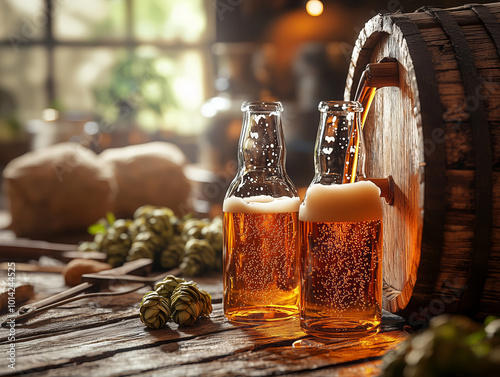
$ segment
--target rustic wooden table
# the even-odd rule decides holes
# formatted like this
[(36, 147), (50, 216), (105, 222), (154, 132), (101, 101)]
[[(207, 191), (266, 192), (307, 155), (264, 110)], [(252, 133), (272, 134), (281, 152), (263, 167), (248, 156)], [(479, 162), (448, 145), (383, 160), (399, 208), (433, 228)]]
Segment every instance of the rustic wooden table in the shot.
[[(395, 346), (408, 336), (403, 330), (404, 322), (401, 318), (385, 313), (381, 332), (371, 337), (355, 341), (343, 340), (319, 347), (309, 345), (313, 340), (301, 331), (298, 320), (255, 326), (243, 326), (230, 323), (224, 318), (222, 308), (222, 279), (219, 274), (195, 279), (203, 289), (207, 290), (213, 297), (213, 312), (210, 318), (200, 319), (193, 327), (180, 327), (171, 322), (162, 330), (150, 330), (139, 321), (138, 310), (140, 299), (147, 289), (121, 296), (86, 299), (52, 309), (15, 325), (15, 369), (9, 368), (7, 359), (11, 347), (7, 330), (2, 328), (0, 334), (0, 376), (20, 374), (24, 376), (154, 376), (158, 375), (179, 376), (266, 376), (270, 375), (301, 376), (375, 376), (380, 373), (381, 359), (388, 349)], [(34, 285), (37, 293), (31, 302), (66, 289), (61, 275), (48, 273), (19, 273), (16, 278), (29, 281)], [(1, 280), (6, 280), (5, 271), (0, 271)], [(5, 313), (0, 318), (2, 322), (7, 318)]]

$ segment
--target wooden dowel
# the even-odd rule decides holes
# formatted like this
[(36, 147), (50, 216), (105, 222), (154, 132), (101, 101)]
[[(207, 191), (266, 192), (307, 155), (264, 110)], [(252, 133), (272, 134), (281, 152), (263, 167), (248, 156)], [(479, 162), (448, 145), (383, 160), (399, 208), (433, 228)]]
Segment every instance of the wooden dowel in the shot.
[(7, 258), (13, 260), (17, 260), (22, 259), (26, 260), (33, 259), (38, 259), (42, 256), (48, 256), (57, 259), (61, 259), (63, 252), (68, 251), (76, 251), (79, 245), (51, 243), (43, 241), (24, 239), (0, 239), (0, 253), (3, 258)]
[(385, 198), (386, 202), (390, 205), (393, 205), (394, 201), (394, 181), (391, 175), (386, 178), (368, 178), (367, 180), (372, 182), (373, 183), (378, 186), (381, 191), (381, 192), (380, 196)]
[[(19, 263), (15, 263), (15, 271), (26, 272), (34, 272), (57, 273), (61, 273), (64, 267), (60, 266), (41, 266), (37, 264)], [(0, 264), (0, 270), (8, 271), (9, 267), (9, 263), (5, 262)]]

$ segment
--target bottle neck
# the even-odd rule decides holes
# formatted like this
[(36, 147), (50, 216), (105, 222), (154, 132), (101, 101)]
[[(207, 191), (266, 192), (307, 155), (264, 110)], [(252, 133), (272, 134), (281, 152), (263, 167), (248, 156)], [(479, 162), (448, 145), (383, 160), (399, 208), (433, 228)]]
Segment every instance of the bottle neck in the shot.
[(353, 123), (351, 117), (355, 114), (342, 114), (338, 112), (322, 112), (320, 118), (320, 123), (316, 140), (314, 162), (315, 160), (315, 176), (313, 181), (316, 183), (329, 184), (339, 184), (343, 183), (346, 157)]
[(262, 172), (268, 174), (281, 174), (285, 171), (284, 167), (285, 159), (285, 150), (280, 111), (269, 111), (261, 112), (247, 111), (244, 113), (243, 128), (240, 138), (238, 159), (240, 172)]

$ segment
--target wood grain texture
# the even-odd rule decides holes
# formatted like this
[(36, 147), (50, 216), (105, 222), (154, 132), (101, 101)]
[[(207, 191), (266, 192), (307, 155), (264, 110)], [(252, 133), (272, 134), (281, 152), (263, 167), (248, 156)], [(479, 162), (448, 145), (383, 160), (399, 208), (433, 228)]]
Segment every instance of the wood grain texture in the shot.
[[(369, 152), (367, 175), (375, 177), (393, 176), (396, 184), (394, 208), (384, 207), (384, 255), (385, 307), (393, 312), (402, 313), (409, 318), (426, 318), (445, 312), (460, 312), (465, 290), (477, 276), (471, 276), (472, 260), (477, 257), (480, 235), (486, 231), (491, 240), (488, 261), (479, 266), (486, 274), (482, 290), (476, 293), (479, 302), (474, 308), (478, 317), (500, 313), (500, 122), (500, 59), (498, 51), (487, 29), (472, 9), (467, 6), (446, 10), (458, 25), (473, 58), (471, 62), (478, 74), (479, 84), (467, 93), (464, 87), (464, 79), (450, 38), (431, 14), (425, 12), (377, 16), (368, 22), (360, 33), (353, 53), (346, 85), (345, 98), (352, 98), (360, 75), (367, 62), (377, 62), (386, 57), (396, 58), (400, 64), (400, 88), (384, 88), (377, 91), (365, 128), (365, 143)], [(491, 166), (492, 182), (486, 187), (479, 181), (477, 161), (483, 152), (481, 144), (475, 145), (478, 135), (472, 115), (483, 104), (488, 128), (478, 136), (486, 137), (491, 146)], [(488, 206), (492, 219), (491, 230), (475, 225), (484, 219), (477, 213), (484, 190), (492, 190), (492, 199)], [(500, 23), (500, 3), (485, 6)], [(429, 97), (435, 98), (441, 110), (429, 103)], [(429, 65), (421, 64), (423, 54), (429, 56)], [(424, 50), (416, 43), (418, 39), (423, 40)]]
[[(87, 300), (51, 310), (44, 314), (16, 327), (16, 370), (14, 374), (7, 368), (0, 368), (0, 376), (6, 376), (18, 374), (30, 376), (128, 376), (132, 375), (205, 376), (253, 376), (282, 375), (315, 376), (319, 375), (352, 376), (362, 373), (367, 376), (376, 376), (380, 371), (381, 356), (408, 337), (402, 330), (404, 320), (384, 312), (381, 332), (371, 337), (359, 340), (344, 340), (321, 347), (293, 347), (294, 342), (301, 340), (315, 340), (301, 331), (298, 319), (256, 326), (232, 324), (224, 318), (222, 308), (222, 276), (218, 276), (196, 279), (200, 287), (209, 291), (214, 299), (214, 310), (210, 318), (200, 319), (193, 327), (181, 327), (171, 322), (162, 330), (151, 330), (144, 326), (138, 317), (138, 307), (141, 296), (140, 292), (110, 299)], [(7, 339), (0, 339), (0, 347), (7, 347)]]

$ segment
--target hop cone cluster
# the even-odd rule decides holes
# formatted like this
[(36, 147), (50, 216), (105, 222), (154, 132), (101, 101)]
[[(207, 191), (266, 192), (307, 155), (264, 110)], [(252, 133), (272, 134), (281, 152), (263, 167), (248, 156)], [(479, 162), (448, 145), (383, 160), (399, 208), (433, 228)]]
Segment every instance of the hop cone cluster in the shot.
[(185, 282), (179, 284), (172, 293), (171, 300), (171, 308), (173, 321), (180, 325), (184, 325), (188, 326), (193, 324), (199, 316), (208, 317), (212, 311), (211, 296), (206, 292), (198, 288), (196, 283), (192, 282)]
[(156, 292), (150, 291), (144, 296), (140, 305), (140, 318), (143, 323), (147, 326), (154, 329), (158, 329), (165, 326), (166, 322), (170, 319), (171, 314), (170, 307), (170, 300), (162, 296)]
[(122, 265), (127, 259), (127, 258), (131, 244), (131, 237), (129, 231), (129, 227), (132, 221), (120, 219), (116, 221), (108, 228), (106, 233), (95, 237), (94, 241), (98, 246), (99, 250), (107, 252), (107, 262), (114, 267)]
[(186, 282), (183, 278), (179, 278), (172, 275), (169, 275), (155, 284), (155, 291), (149, 292), (144, 296), (140, 305), (140, 320), (150, 328), (158, 329), (164, 326), (171, 319), (178, 324), (182, 326), (187, 326), (191, 325), (200, 317), (208, 317), (212, 311), (211, 296), (205, 291), (198, 288), (196, 283), (192, 282)]
[(185, 242), (181, 235), (174, 235), (171, 239), (169, 244), (165, 247), (161, 253), (159, 262), (161, 266), (164, 270), (169, 270), (174, 268), (178, 266), (181, 262), (184, 255), (184, 250)]
[(180, 267), (183, 273), (188, 276), (197, 276), (206, 270), (215, 268), (216, 258), (216, 254), (215, 250), (207, 240), (203, 239), (190, 239), (185, 245), (183, 262), (181, 263)]
[(193, 238), (199, 239), (203, 237), (202, 236), (201, 233), (203, 228), (209, 225), (210, 223), (208, 219), (201, 219), (191, 218), (186, 221), (183, 226), (182, 233), (185, 239), (187, 240)]
[(192, 219), (187, 221), (184, 227), (184, 235), (185, 239), (190, 239), (185, 243), (184, 256), (180, 267), (183, 273), (188, 276), (198, 276), (208, 270), (222, 270), (222, 251), (223, 247), (222, 228), (222, 220), (218, 216), (210, 222), (201, 220)]
[(168, 208), (160, 208), (149, 206), (139, 207), (134, 214), (134, 231), (135, 235), (133, 239), (130, 251), (129, 260), (134, 260), (142, 258), (147, 258), (152, 259), (158, 262), (161, 257), (162, 252), (168, 245), (174, 234), (174, 228), (171, 220), (175, 217), (173, 211)]
[(219, 217), (213, 220), (189, 218), (190, 217), (177, 218), (170, 208), (146, 205), (139, 208), (135, 211), (133, 220), (122, 220), (110, 221), (104, 225), (100, 222), (103, 232), (96, 234), (93, 241), (81, 243), (78, 250), (85, 251), (97, 250), (107, 254), (107, 262), (115, 267), (121, 265), (126, 261), (147, 258), (154, 260), (155, 267), (165, 270), (169, 270), (179, 266), (187, 276), (197, 276), (208, 270), (222, 270), (222, 221)]
[(206, 227), (202, 230), (202, 237), (210, 242), (216, 253), (216, 258), (214, 268), (218, 271), (222, 271), (222, 265), (223, 259), (222, 255), (223, 251), (223, 225), (222, 218), (217, 217), (212, 220), (210, 225)]
[(173, 292), (178, 285), (185, 282), (185, 279), (173, 276), (174, 275), (168, 275), (162, 280), (156, 283), (155, 287), (154, 288), (157, 293), (166, 298), (170, 299)]
[(500, 365), (500, 319), (491, 316), (486, 318), (483, 325), (474, 321), (470, 318), (458, 315), (441, 315), (430, 320), (429, 328), (415, 334), (396, 349), (389, 352), (384, 356), (382, 377), (403, 377), (440, 376), (487, 377), (499, 375)]

